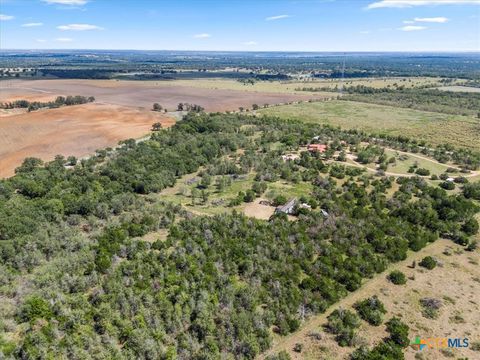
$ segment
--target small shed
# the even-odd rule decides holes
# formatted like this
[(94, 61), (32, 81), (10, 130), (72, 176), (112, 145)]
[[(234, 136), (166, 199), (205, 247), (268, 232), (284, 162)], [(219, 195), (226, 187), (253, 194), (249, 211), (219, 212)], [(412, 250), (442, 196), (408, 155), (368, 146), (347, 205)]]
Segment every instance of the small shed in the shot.
[(295, 206), (297, 202), (295, 198), (294, 198), (290, 200), (285, 204), (281, 206), (279, 206), (275, 209), (275, 213), (282, 213), (289, 214), (293, 214)]

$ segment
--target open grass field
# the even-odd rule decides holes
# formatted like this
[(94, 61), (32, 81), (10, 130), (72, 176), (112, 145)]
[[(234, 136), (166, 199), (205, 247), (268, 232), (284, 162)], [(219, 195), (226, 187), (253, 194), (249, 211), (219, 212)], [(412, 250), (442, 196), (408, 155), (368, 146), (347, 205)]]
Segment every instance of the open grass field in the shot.
[(439, 87), (438, 90), (448, 91), (457, 92), (465, 92), (476, 93), (480, 93), (480, 88), (475, 87), (463, 86), (442, 86), (444, 87)]
[(170, 111), (176, 110), (178, 102), (202, 105), (206, 111), (214, 112), (219, 111), (231, 111), (236, 110), (240, 107), (249, 108), (255, 103), (259, 105), (285, 103), (297, 101), (305, 101), (312, 98), (321, 99), (326, 96), (317, 93), (313, 94), (296, 94), (285, 92), (259, 90), (258, 92), (244, 91), (247, 87), (239, 83), (236, 89), (208, 87), (197, 87), (193, 85), (198, 81), (183, 82), (179, 85), (172, 81), (140, 81), (94, 80), (20, 80), (18, 81), (8, 81), (0, 83), (2, 87), (0, 102), (4, 102), (14, 98), (16, 99), (37, 94), (43, 96), (51, 94), (94, 96), (97, 101), (117, 105), (151, 108), (153, 103), (157, 102)]
[[(243, 91), (288, 93), (325, 95), (329, 97), (338, 95), (336, 93), (328, 92), (311, 92), (298, 90), (296, 89), (309, 88), (326, 87), (332, 89), (341, 85), (341, 79), (312, 79), (284, 81), (258, 81), (253, 84), (246, 85), (234, 79), (224, 79), (218, 78), (216, 79), (207, 79), (177, 80), (160, 82), (154, 81), (155, 84), (160, 84), (160, 86), (188, 86), (209, 89), (238, 90)], [(363, 79), (355, 78), (347, 78), (343, 80), (343, 86), (351, 86), (362, 85), (375, 88), (392, 87), (396, 84), (399, 86), (412, 87), (424, 86), (429, 85), (433, 86), (440, 83), (441, 78), (430, 78), (426, 77), (410, 78), (402, 78), (394, 77), (392, 78), (367, 78)], [(153, 82), (143, 82), (148, 84)]]
[[(407, 260), (392, 265), (389, 270), (367, 281), (359, 290), (352, 293), (330, 308), (323, 314), (314, 317), (306, 321), (300, 330), (284, 338), (277, 337), (269, 354), (284, 350), (288, 352), (294, 360), (335, 359), (348, 359), (348, 355), (353, 351), (353, 347), (341, 347), (334, 341), (334, 336), (325, 332), (322, 327), (327, 321), (327, 317), (334, 309), (341, 308), (352, 310), (352, 305), (357, 301), (376, 295), (384, 304), (387, 311), (385, 321), (394, 316), (400, 317), (410, 328), (409, 335), (412, 340), (417, 336), (424, 338), (448, 337), (457, 338), (467, 337), (470, 342), (470, 348), (454, 349), (450, 351), (426, 348), (420, 352), (410, 347), (405, 350), (405, 358), (409, 360), (417, 359), (430, 360), (456, 358), (464, 358), (475, 359), (479, 358), (479, 352), (472, 349), (472, 343), (480, 341), (480, 288), (477, 284), (480, 280), (480, 252), (466, 252), (449, 240), (440, 239), (416, 253), (412, 253)], [(363, 321), (358, 333), (365, 344), (372, 346), (382, 341), (387, 335), (384, 325), (374, 327)], [(425, 297), (438, 299), (442, 302), (437, 319), (430, 319), (423, 316), (419, 300)], [(414, 260), (418, 261), (426, 255), (431, 255), (438, 259), (441, 265), (432, 270), (426, 270), (418, 266), (414, 269), (409, 266)], [(410, 278), (405, 285), (395, 285), (386, 280), (386, 274), (393, 269), (397, 269), (405, 273)], [(298, 343), (303, 344), (303, 350), (300, 354), (292, 349)], [(320, 333), (321, 340), (314, 339), (312, 333)], [(445, 249), (449, 249), (450, 255), (446, 255)]]
[(116, 145), (119, 140), (141, 137), (149, 132), (153, 123), (160, 122), (166, 127), (173, 125), (175, 121), (165, 115), (149, 111), (112, 105), (92, 103), (88, 104), (64, 107), (56, 109), (49, 109), (15, 115), (0, 117), (0, 178), (14, 175), (14, 169), (20, 165), (25, 157), (33, 156), (46, 160), (53, 160), (55, 155), (60, 154), (66, 156), (73, 155), (79, 157), (83, 157), (93, 153), (98, 149)]
[(297, 198), (303, 195), (308, 195), (312, 190), (312, 185), (306, 182), (302, 182), (295, 184), (284, 181), (280, 181), (269, 183), (266, 191), (261, 198), (257, 198), (251, 203), (242, 203), (237, 206), (229, 206), (230, 201), (234, 199), (240, 191), (245, 192), (251, 188), (254, 181), (255, 173), (249, 173), (251, 174), (232, 180), (231, 185), (220, 191), (215, 188), (213, 179), (211, 186), (204, 190), (208, 195), (207, 201), (203, 202), (200, 191), (196, 196), (195, 200), (192, 199), (192, 190), (199, 185), (201, 178), (194, 174), (188, 174), (179, 179), (174, 187), (168, 188), (164, 190), (160, 193), (162, 200), (171, 202), (182, 206), (187, 210), (193, 213), (203, 215), (214, 215), (232, 211), (234, 210), (243, 212), (248, 216), (264, 220), (268, 220), (275, 210), (274, 206), (263, 205), (259, 203), (262, 200), (271, 200), (278, 195), (283, 195), (289, 198)]
[[(395, 84), (399, 86), (403, 86), (406, 88), (412, 88), (422, 86), (434, 86), (441, 83), (441, 78), (427, 77), (399, 77), (379, 78), (375, 78), (346, 78), (342, 81), (344, 86), (354, 86), (361, 85), (374, 88), (395, 87)], [(307, 81), (296, 86), (301, 87), (328, 87), (332, 89), (339, 86), (340, 82), (340, 79), (314, 79), (316, 80)]]
[(395, 135), (402, 135), (424, 140), (433, 145), (444, 143), (449, 143), (456, 146), (480, 150), (480, 122), (475, 118), (464, 116), (442, 114), (395, 107), (337, 100), (324, 102), (305, 103), (273, 107), (260, 110), (261, 114), (277, 116), (284, 118), (297, 119), (306, 122), (313, 122), (327, 124), (349, 129), (359, 129), (374, 133), (385, 133)]
[(396, 158), (396, 162), (392, 164), (389, 164), (387, 171), (391, 173), (408, 174), (408, 170), (411, 166), (416, 165), (420, 168), (423, 168), (429, 170), (431, 174), (439, 175), (446, 172), (449, 167), (450, 166), (439, 163), (432, 159), (428, 159), (424, 157), (413, 154), (408, 154), (406, 160), (401, 160), (403, 159), (402, 154), (405, 155), (405, 153), (393, 150), (387, 149), (386, 148), (385, 152), (389, 158), (394, 157)]

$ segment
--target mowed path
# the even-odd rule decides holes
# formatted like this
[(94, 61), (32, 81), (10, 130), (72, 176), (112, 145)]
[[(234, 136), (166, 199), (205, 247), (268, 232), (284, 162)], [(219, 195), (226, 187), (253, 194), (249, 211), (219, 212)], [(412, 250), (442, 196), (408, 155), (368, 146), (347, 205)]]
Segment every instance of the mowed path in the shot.
[(149, 132), (153, 123), (161, 122), (164, 128), (171, 126), (176, 122), (167, 115), (139, 109), (106, 104), (91, 103), (54, 109), (41, 110), (29, 113), (0, 117), (0, 178), (7, 177), (14, 174), (14, 169), (22, 163), (25, 157), (37, 157), (45, 161), (53, 160), (56, 155), (60, 154), (66, 156), (72, 155), (82, 157), (92, 154), (98, 149), (116, 145), (121, 140), (141, 137)]
[(327, 321), (328, 315), (337, 308), (349, 308), (357, 301), (371, 295), (379, 290), (386, 280), (386, 276), (389, 271), (402, 268), (409, 265), (415, 260), (417, 263), (424, 257), (445, 248), (446, 246), (453, 245), (451, 241), (444, 239), (439, 239), (417, 252), (410, 252), (406, 260), (392, 264), (383, 272), (376, 275), (371, 279), (366, 280), (360, 289), (347, 295), (347, 296), (331, 306), (326, 312), (312, 317), (300, 326), (302, 327), (297, 331), (284, 337), (276, 338), (270, 350), (256, 358), (265, 360), (266, 356), (275, 354), (281, 351), (288, 351), (294, 360), (304, 359), (301, 354), (291, 352), (296, 343), (302, 342), (311, 332), (318, 332)]

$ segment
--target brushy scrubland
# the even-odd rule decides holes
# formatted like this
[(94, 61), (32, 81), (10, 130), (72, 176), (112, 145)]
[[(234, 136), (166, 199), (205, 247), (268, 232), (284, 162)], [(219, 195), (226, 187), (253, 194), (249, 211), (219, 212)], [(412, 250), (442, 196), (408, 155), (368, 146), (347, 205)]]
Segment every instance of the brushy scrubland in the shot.
[[(316, 135), (338, 151), (368, 141), (396, 148), (422, 150), (423, 145), (403, 137), (372, 138), (358, 131), (344, 131), (314, 124), (235, 115), (190, 113), (172, 129), (156, 131), (150, 139), (139, 143), (127, 139), (118, 150), (104, 150), (72, 167), (61, 157), (43, 166), (37, 159), (27, 159), (14, 177), (0, 182), (0, 295), (3, 306), (0, 315), (0, 349), (7, 357), (36, 358), (84, 358), (95, 354), (97, 358), (208, 359), (252, 359), (270, 346), (273, 331), (283, 335), (296, 330), (304, 317), (323, 311), (346, 294), (359, 288), (363, 280), (385, 270), (388, 263), (406, 259), (408, 249), (418, 250), (441, 236), (468, 246), (480, 191), (478, 184), (465, 184), (465, 190), (453, 195), (438, 187), (432, 187), (419, 177), (407, 178), (367, 177), (359, 170), (325, 163), (318, 155), (305, 152), (295, 161), (283, 162), (272, 144), (294, 149), (306, 144)], [(313, 191), (305, 195), (313, 209), (299, 212), (298, 221), (289, 221), (285, 215), (276, 215), (269, 221), (256, 220), (237, 213), (206, 217), (195, 217), (178, 207), (163, 202), (154, 193), (173, 185), (178, 177), (196, 171), (207, 166), (210, 175), (245, 174), (255, 170), (257, 183), (285, 180), (311, 182)], [(438, 148), (432, 151), (468, 166), (477, 167), (480, 156), (472, 151)], [(386, 345), (391, 353), (400, 357), (405, 335), (403, 324), (389, 323), (392, 340)], [(142, 235), (163, 228), (169, 228), (167, 240), (144, 241)], [(386, 195), (395, 180), (400, 188), (391, 196)], [(231, 157), (240, 149), (244, 150), (236, 162)], [(343, 186), (337, 186), (335, 178), (344, 178)], [(362, 348), (356, 354), (357, 358), (369, 351)], [(384, 351), (374, 347), (372, 354)], [(371, 319), (368, 308), (364, 318)]]

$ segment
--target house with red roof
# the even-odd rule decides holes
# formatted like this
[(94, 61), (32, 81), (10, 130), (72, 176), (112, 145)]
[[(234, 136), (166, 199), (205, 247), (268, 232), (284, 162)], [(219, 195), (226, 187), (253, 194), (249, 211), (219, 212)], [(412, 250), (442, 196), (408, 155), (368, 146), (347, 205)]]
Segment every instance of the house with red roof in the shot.
[(311, 152), (317, 152), (322, 153), (326, 151), (327, 149), (327, 145), (323, 144), (310, 144), (307, 146), (307, 150)]

